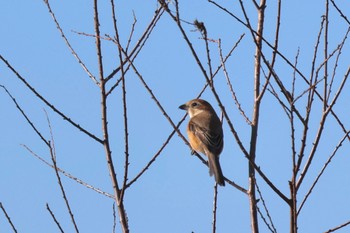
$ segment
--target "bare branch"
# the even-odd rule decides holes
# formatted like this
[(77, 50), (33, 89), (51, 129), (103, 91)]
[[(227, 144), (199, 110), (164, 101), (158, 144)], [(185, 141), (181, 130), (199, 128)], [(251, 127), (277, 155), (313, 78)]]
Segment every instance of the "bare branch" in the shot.
[(48, 8), (49, 12), (53, 19), (56, 25), (56, 26), (60, 33), (67, 46), (73, 55), (77, 60), (78, 62), (82, 67), (95, 84), (99, 85), (99, 83), (92, 73), (90, 72), (84, 63), (80, 58), (71, 45), (68, 40), (64, 33), (53, 12), (51, 8), (48, 0), (44, 0), (45, 3)]
[(350, 221), (346, 222), (334, 228), (330, 229), (324, 233), (329, 233), (334, 232), (340, 229), (349, 225), (350, 225)]
[(61, 226), (59, 222), (56, 218), (54, 214), (50, 208), (47, 202), (46, 204), (46, 208), (49, 212), (56, 225), (60, 231), (62, 233), (64, 233), (64, 231)]
[(0, 203), (0, 207), (5, 215), (6, 218), (9, 224), (10, 224), (13, 231), (13, 232), (17, 233), (17, 230), (14, 225), (10, 217), (6, 211), (6, 210), (3, 205), (1, 201)]
[(233, 99), (239, 111), (244, 118), (246, 122), (250, 125), (252, 125), (252, 123), (248, 117), (245, 113), (241, 106), (240, 102), (239, 102), (236, 94), (231, 83), (229, 75), (227, 71), (225, 63), (223, 58), (221, 45), (221, 41), (219, 38), (218, 42), (218, 46), (220, 59), (222, 68), (230, 91)]
[[(137, 24), (137, 19), (134, 11), (133, 10), (133, 15), (134, 21), (131, 28), (130, 33), (127, 44), (125, 48), (125, 50), (127, 53), (130, 46), (131, 41), (134, 34), (135, 28), (136, 22)], [(114, 7), (113, 8), (114, 10)]]
[(113, 224), (112, 233), (115, 233), (116, 231), (116, 226), (117, 222), (116, 224), (117, 220), (116, 222), (116, 216), (115, 203), (113, 203), (113, 209), (112, 207), (113, 213)]
[(261, 200), (263, 206), (269, 221), (269, 224), (267, 221), (264, 217), (259, 208), (257, 207), (259, 213), (264, 222), (271, 232), (276, 233), (277, 233), (277, 231), (273, 223), (272, 218), (270, 215), (269, 210), (267, 207), (266, 203), (262, 195), (262, 193), (259, 187), (257, 182), (255, 180), (255, 184), (260, 198), (259, 197), (259, 201)]
[(350, 32), (350, 26), (347, 30), (342, 42), (338, 45), (338, 53), (336, 57), (334, 68), (332, 73), (332, 77), (330, 82), (327, 97), (328, 97), (327, 102), (329, 101), (330, 95), (331, 94), (334, 81), (336, 72), (338, 65), (338, 64), (340, 57), (341, 53), (342, 55), (342, 50)]
[(100, 27), (98, 11), (98, 7), (97, 0), (94, 0), (94, 22), (96, 38), (96, 50), (98, 62), (101, 94), (101, 112), (102, 120), (101, 118), (103, 137), (103, 144), (105, 151), (106, 159), (110, 177), (115, 197), (115, 202), (116, 200), (120, 220), (123, 233), (128, 233), (129, 231), (128, 220), (126, 214), (126, 210), (125, 210), (123, 201), (120, 199), (121, 195), (113, 161), (112, 154), (110, 147), (110, 142), (108, 126), (107, 102), (106, 87), (106, 79), (104, 79), (103, 66), (101, 46), (100, 33)]
[[(107, 197), (110, 198), (114, 199), (114, 196), (111, 194), (101, 190), (101, 189), (95, 187), (76, 177), (62, 169), (57, 166), (57, 170), (65, 176), (75, 181), (81, 185)], [(22, 144), (23, 147), (32, 155), (40, 161), (52, 168), (55, 169), (54, 165), (51, 164), (33, 151), (27, 146)]]
[(316, 178), (310, 188), (302, 201), (300, 206), (298, 210), (298, 214), (299, 214), (306, 201), (312, 192), (314, 188), (323, 174), (326, 169), (331, 162), (334, 157), (338, 151), (340, 147), (341, 147), (343, 142), (346, 140), (350, 133), (350, 130), (347, 134), (346, 133), (335, 148), (333, 152), (326, 162)]
[(332, 109), (336, 102), (345, 84), (350, 73), (350, 65), (349, 67), (338, 89), (338, 90), (330, 104), (327, 108), (325, 112), (323, 112), (322, 118), (320, 121), (320, 125), (315, 139), (313, 143), (313, 146), (311, 150), (310, 154), (302, 172), (301, 173), (297, 183), (297, 188), (299, 188), (310, 166), (318, 146), (318, 144), (320, 140), (324, 126), (328, 113), (332, 111)]
[(44, 143), (45, 143), (48, 147), (49, 143), (43, 136), (40, 132), (35, 126), (34, 124), (29, 118), (24, 111), (20, 106), (16, 100), (7, 89), (5, 86), (1, 85), (0, 85), (6, 92), (12, 100), (16, 106), (16, 107), (24, 117), (25, 118), (27, 122), (32, 128)]
[[(74, 216), (69, 203), (65, 190), (62, 183), (61, 178), (59, 174), (57, 165), (56, 160), (56, 158), (54, 142), (53, 140), (49, 145), (49, 149), (55, 172), (59, 186), (69, 214), (74, 227), (76, 232), (79, 233), (79, 232)], [(48, 126), (49, 126), (51, 138), (53, 139), (53, 135), (50, 121), (47, 115)]]
[[(211, 0), (207, 0), (211, 3), (232, 17), (240, 23), (246, 27), (254, 33), (254, 35), (257, 35), (257, 32), (252, 29), (249, 24), (245, 23), (231, 12), (217, 3)], [(290, 66), (294, 69), (297, 74), (301, 76), (304, 81), (309, 84), (310, 84), (308, 80), (306, 78), (301, 71), (294, 66), (291, 61), (290, 61), (278, 50), (276, 50), (276, 53)], [(339, 125), (345, 134), (347, 131), (344, 125), (337, 115), (332, 109), (331, 111), (332, 116), (336, 119), (336, 120)], [(270, 43), (262, 36), (261, 35), (262, 40), (266, 43), (267, 46), (273, 49), (274, 49), (274, 46)], [(315, 92), (317, 97), (322, 101), (323, 101), (323, 99), (320, 94), (316, 91)], [(265, 64), (269, 64), (265, 60), (264, 56), (261, 57), (264, 59)], [(332, 3), (334, 3), (333, 0)], [(350, 136), (349, 139), (350, 141)]]
[[(324, 60), (328, 60), (328, 38), (329, 20), (329, 0), (326, 0), (325, 21), (324, 43)], [(328, 86), (328, 62), (325, 62), (324, 67), (324, 77), (323, 104), (323, 109), (325, 110), (327, 106), (327, 99), (328, 99), (327, 95), (328, 91), (327, 92)]]
[(218, 193), (217, 188), (217, 183), (215, 183), (214, 188), (214, 192), (213, 209), (213, 214), (212, 229), (212, 233), (216, 233), (216, 229), (217, 217), (217, 197)]
[[(250, 212), (250, 217), (252, 233), (258, 233), (259, 229), (257, 213), (256, 194), (255, 173), (256, 171), (253, 165), (253, 162), (255, 165), (256, 154), (256, 150), (258, 135), (258, 131), (260, 111), (261, 98), (259, 98), (261, 90), (260, 91), (261, 71), (262, 45), (262, 39), (264, 26), (265, 14), (266, 0), (261, 0), (259, 5), (258, 12), (257, 35), (253, 36), (255, 43), (255, 53), (254, 76), (254, 98), (253, 113), (251, 129), (251, 133), (249, 153), (249, 163), (248, 172), (249, 180), (248, 178), (249, 185), (248, 194), (249, 198)], [(242, 0), (240, 0), (241, 9), (245, 16), (247, 22), (251, 31), (252, 27), (250, 26), (249, 19), (246, 14), (245, 8), (244, 8)]]
[(342, 12), (339, 7), (335, 4), (334, 0), (330, 0), (333, 5), (343, 19), (350, 25), (350, 21), (348, 19)]
[[(151, 33), (156, 25), (160, 18), (163, 14), (164, 13), (164, 9), (162, 7), (158, 7), (160, 8), (156, 9), (155, 13), (151, 21), (148, 25), (141, 37), (140, 37), (138, 41), (131, 52), (129, 54), (131, 60), (133, 61), (137, 56), (145, 44), (151, 34)], [(111, 79), (119, 72), (121, 67), (119, 66), (114, 70), (105, 78), (106, 82), (107, 82)], [(125, 62), (124, 60), (123, 65), (129, 62), (125, 58)], [(108, 94), (112, 91), (109, 91)], [(114, 89), (113, 87), (110, 89)]]
[(59, 110), (45, 98), (36, 91), (26, 80), (26, 79), (21, 76), (11, 65), (1, 54), (0, 58), (8, 67), (17, 77), (19, 80), (23, 82), (28, 89), (51, 109), (55, 112), (65, 120), (69, 122), (72, 125), (79, 130), (96, 141), (102, 144), (103, 142), (102, 140), (93, 134), (88, 131), (77, 123), (72, 120)]
[[(294, 168), (297, 173), (299, 171), (303, 160), (305, 156), (305, 152), (308, 134), (308, 130), (309, 130), (308, 124), (310, 117), (313, 101), (314, 95), (316, 92), (314, 87), (313, 89), (313, 79), (314, 75), (315, 63), (317, 56), (318, 47), (320, 42), (321, 34), (323, 30), (324, 20), (324, 16), (321, 21), (320, 29), (317, 38), (312, 61), (311, 68), (310, 79), (308, 80), (304, 79), (310, 87), (310, 89), (308, 89), (308, 101), (306, 107), (306, 113), (303, 131), (303, 135), (301, 140), (302, 142), (301, 147), (300, 145), (299, 157), (297, 161), (296, 167)], [(326, 119), (322, 119), (320, 122), (320, 126), (322, 126), (320, 132), (319, 130), (319, 134), (323, 130), (323, 126), (321, 122), (325, 120)], [(300, 184), (296, 186), (297, 191), (298, 189)], [(315, 82), (316, 84), (317, 82), (317, 77)], [(318, 97), (319, 95), (322, 100), (322, 98), (319, 94)]]
[(118, 49), (119, 60), (120, 64), (122, 81), (122, 95), (123, 107), (124, 129), (124, 137), (125, 141), (124, 143), (125, 149), (124, 154), (125, 152), (124, 174), (124, 176), (122, 188), (120, 194), (119, 201), (122, 202), (124, 197), (125, 189), (127, 182), (128, 178), (129, 158), (129, 141), (128, 122), (127, 111), (126, 94), (126, 90), (125, 73), (123, 63), (122, 45), (121, 47), (119, 36), (117, 24), (117, 20), (115, 12), (114, 0), (111, 0), (112, 16), (113, 24), (115, 33), (115, 37)]

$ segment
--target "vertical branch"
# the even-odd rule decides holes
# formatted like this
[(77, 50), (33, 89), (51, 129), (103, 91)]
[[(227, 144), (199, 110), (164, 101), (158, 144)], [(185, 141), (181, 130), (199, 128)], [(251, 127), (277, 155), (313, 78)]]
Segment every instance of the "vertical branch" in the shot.
[(115, 233), (116, 231), (116, 216), (115, 203), (113, 203), (113, 209), (112, 207), (113, 213), (113, 222), (112, 233)]
[(257, 211), (256, 201), (255, 176), (255, 171), (254, 167), (251, 162), (256, 163), (255, 162), (256, 154), (256, 148), (258, 136), (258, 127), (260, 107), (261, 99), (259, 98), (260, 92), (260, 80), (262, 44), (262, 39), (264, 23), (264, 16), (266, 0), (261, 0), (258, 10), (258, 22), (256, 40), (255, 62), (254, 79), (254, 100), (253, 115), (251, 129), (251, 136), (249, 156), (250, 156), (250, 161), (248, 164), (249, 174), (249, 189), (248, 189), (250, 209), (250, 213), (252, 232), (257, 233), (259, 232), (258, 224)]
[(328, 77), (328, 31), (329, 21), (328, 17), (329, 13), (329, 0), (326, 0), (326, 7), (325, 18), (325, 22), (324, 41), (324, 60), (326, 61), (324, 65), (324, 89), (323, 106), (324, 111), (327, 107), (327, 99)]
[(341, 53), (342, 53), (342, 50), (347, 39), (348, 35), (350, 32), (350, 27), (349, 27), (345, 34), (343, 39), (342, 41), (338, 46), (338, 53), (335, 60), (335, 64), (332, 73), (331, 78), (329, 82), (329, 86), (327, 96), (327, 103), (328, 103), (332, 89), (336, 74), (336, 72), (338, 65)]
[(98, 58), (99, 74), (101, 94), (101, 114), (103, 137), (103, 145), (105, 150), (107, 163), (114, 192), (114, 197), (118, 207), (118, 212), (122, 230), (124, 233), (128, 233), (129, 231), (128, 223), (125, 209), (123, 204), (120, 200), (120, 191), (113, 162), (112, 155), (109, 142), (110, 141), (109, 136), (108, 127), (107, 104), (106, 83), (106, 79), (104, 79), (103, 69), (102, 54), (101, 47), (100, 32), (99, 27), (100, 27), (98, 15), (98, 9), (97, 0), (94, 0), (94, 20), (96, 44), (97, 58)]
[(313, 101), (313, 97), (315, 92), (315, 89), (312, 84), (313, 83), (313, 79), (315, 63), (317, 55), (318, 47), (323, 29), (324, 19), (324, 17), (321, 22), (320, 29), (319, 33), (318, 34), (313, 57), (311, 68), (310, 81), (306, 82), (311, 86), (308, 90), (308, 101), (306, 107), (306, 115), (304, 118), (303, 136), (302, 136), (300, 149), (299, 151), (299, 155), (295, 170), (297, 171), (295, 172), (299, 172), (301, 165), (305, 155), (304, 155), (306, 147), (308, 136), (309, 126), (308, 128), (311, 111)]
[(275, 40), (272, 55), (271, 63), (269, 66), (269, 74), (268, 74), (264, 85), (262, 88), (259, 98), (262, 98), (266, 90), (268, 85), (270, 82), (271, 76), (275, 76), (273, 77), (275, 78), (277, 83), (278, 83), (276, 76), (272, 73), (274, 73), (273, 71), (276, 60), (277, 53), (279, 40), (279, 36), (281, 19), (281, 10), (282, 6), (281, 0), (278, 0), (277, 15), (276, 25)]
[(79, 232), (73, 213), (70, 206), (69, 201), (64, 188), (61, 178), (59, 174), (59, 170), (57, 166), (56, 154), (55, 149), (54, 139), (53, 136), (52, 129), (50, 121), (46, 112), (45, 111), (48, 124), (50, 131), (51, 139), (51, 143), (49, 140), (49, 145), (48, 145), (54, 169), (57, 179), (61, 192), (67, 208), (69, 214), (74, 227), (76, 232), (79, 233)]
[(204, 23), (201, 23), (197, 21), (195, 21), (195, 24), (200, 31), (201, 31), (204, 36), (205, 43), (206, 47), (207, 60), (210, 78), (210, 84), (213, 85), (213, 75), (211, 61), (209, 46), (208, 40), (209, 41), (206, 28), (205, 29)]
[(292, 181), (289, 182), (291, 199), (290, 208), (290, 233), (297, 233), (297, 195), (297, 191), (295, 183), (296, 183), (295, 180), (294, 173)]
[[(290, 103), (291, 112), (290, 117), (291, 135), (292, 159), (292, 178), (290, 182), (289, 181), (290, 191), (291, 200), (290, 205), (290, 231), (296, 233), (297, 231), (297, 198), (296, 179), (298, 172), (297, 166), (296, 163), (296, 153), (295, 132), (295, 120), (294, 116), (295, 112), (294, 100), (295, 86), (296, 75), (295, 68), (293, 74), (292, 88), (291, 99), (294, 101), (289, 101)], [(295, 59), (295, 65), (293, 66), (297, 67), (298, 58), (299, 54), (299, 48)]]
[(217, 189), (217, 183), (215, 183), (214, 188), (214, 195), (213, 210), (213, 216), (212, 229), (212, 233), (216, 233), (216, 228), (217, 212), (217, 192), (218, 194)]
[(122, 99), (123, 103), (124, 123), (124, 127), (125, 149), (125, 156), (124, 173), (124, 177), (123, 184), (120, 197), (119, 196), (119, 201), (123, 203), (123, 199), (127, 182), (128, 177), (129, 159), (129, 150), (128, 145), (129, 147), (128, 138), (128, 127), (127, 112), (126, 93), (125, 72), (123, 63), (123, 59), (122, 48), (120, 42), (117, 24), (117, 20), (115, 12), (114, 0), (111, 0), (112, 15), (115, 34), (116, 41), (118, 48), (121, 75), (122, 85)]
[(51, 157), (53, 164), (55, 172), (63, 197), (64, 200), (69, 214), (71, 218), (72, 222), (76, 232), (78, 233), (79, 232), (74, 216), (72, 211), (64, 188), (59, 174), (57, 165), (56, 161), (56, 157), (53, 146), (51, 145), (49, 146)]

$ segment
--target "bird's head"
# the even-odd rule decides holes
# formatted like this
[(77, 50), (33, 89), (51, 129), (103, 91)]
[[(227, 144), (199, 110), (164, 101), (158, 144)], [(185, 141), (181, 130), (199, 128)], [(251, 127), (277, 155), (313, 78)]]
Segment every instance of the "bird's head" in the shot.
[(180, 109), (185, 110), (187, 111), (190, 117), (191, 118), (195, 116), (204, 111), (214, 112), (212, 111), (214, 111), (212, 107), (207, 101), (200, 99), (194, 99), (180, 106), (179, 107)]

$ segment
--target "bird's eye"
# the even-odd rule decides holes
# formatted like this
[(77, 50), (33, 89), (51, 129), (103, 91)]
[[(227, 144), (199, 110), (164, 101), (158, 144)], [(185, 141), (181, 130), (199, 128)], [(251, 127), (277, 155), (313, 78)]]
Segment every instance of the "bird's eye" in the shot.
[(191, 107), (195, 107), (198, 106), (198, 103), (195, 102), (191, 104)]

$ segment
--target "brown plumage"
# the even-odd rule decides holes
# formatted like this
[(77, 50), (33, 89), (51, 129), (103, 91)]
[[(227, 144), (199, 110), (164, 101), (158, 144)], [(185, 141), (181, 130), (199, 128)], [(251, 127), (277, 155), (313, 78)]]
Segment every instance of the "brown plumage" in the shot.
[(223, 134), (222, 125), (215, 111), (212, 107), (207, 101), (200, 99), (194, 99), (180, 106), (179, 108), (187, 111), (190, 117), (190, 120), (187, 127), (187, 131), (189, 139), (190, 144), (193, 150), (197, 152), (205, 154), (208, 158), (209, 169), (210, 175), (214, 174), (216, 182), (221, 186), (225, 186), (224, 178), (219, 161), (219, 156), (222, 151), (223, 147)]

